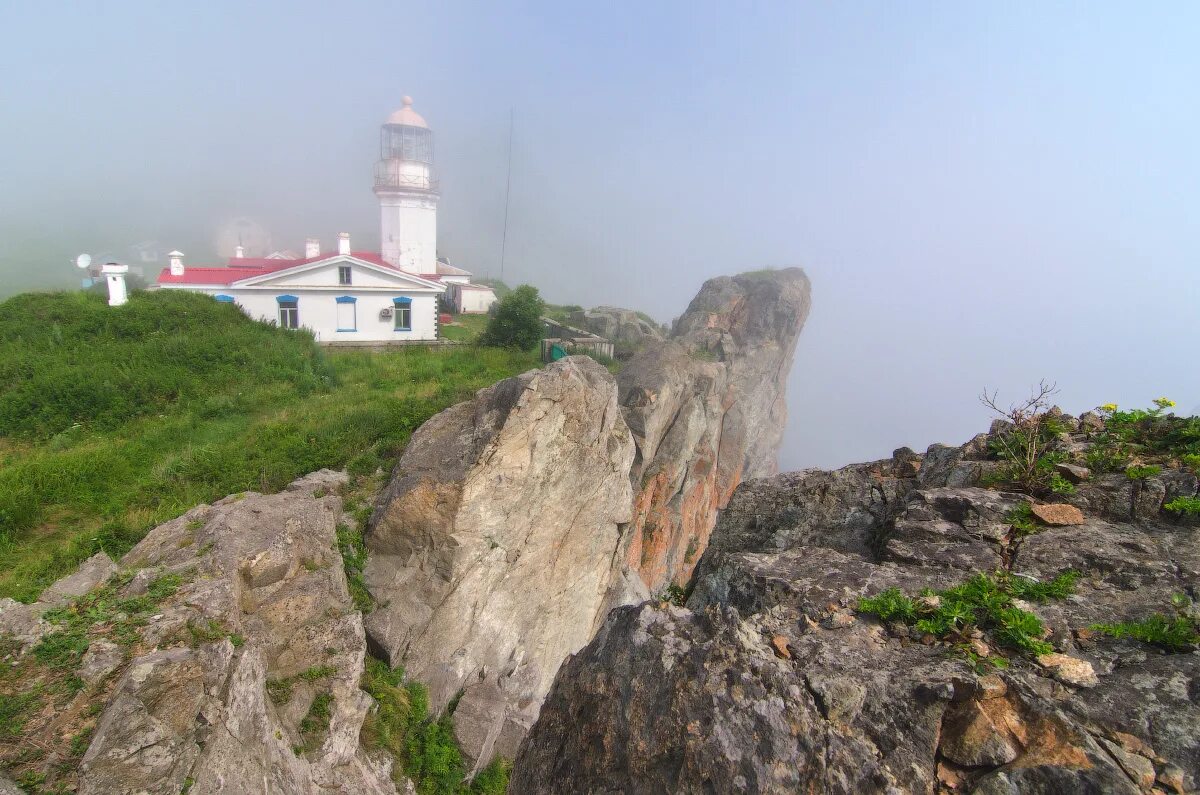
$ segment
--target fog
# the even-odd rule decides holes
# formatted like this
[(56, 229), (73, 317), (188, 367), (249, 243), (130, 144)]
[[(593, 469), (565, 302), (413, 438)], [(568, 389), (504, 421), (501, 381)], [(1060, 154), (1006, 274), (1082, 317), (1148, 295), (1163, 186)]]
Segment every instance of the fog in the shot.
[(8, 34), (0, 58), (0, 296), (35, 287), (79, 285), (71, 260), (79, 251), (124, 253), (142, 240), (184, 250), (191, 264), (218, 264), (214, 236), (229, 219), (250, 216), (269, 231), (275, 248), (302, 249), (306, 235), (331, 245), (338, 231), (350, 231), (356, 249), (378, 246), (378, 209), (370, 187), (380, 125), (407, 93), (434, 130), (442, 190), (438, 248), (459, 266), (499, 277), (510, 113), (513, 120), (511, 194), (504, 279), (535, 284), (552, 302), (637, 307), (666, 322), (680, 313), (706, 277), (769, 266), (802, 265), (813, 282), (813, 309), (791, 375), (783, 467), (831, 466), (886, 456), (897, 446), (964, 441), (990, 421), (976, 397), (986, 385), (1015, 400), (1042, 377), (1059, 382), (1058, 402), (1073, 413), (1110, 401), (1132, 406), (1169, 395), (1185, 410), (1200, 410), (1197, 313), (1200, 285), (1199, 6), (1191, 3), (1117, 4), (777, 4), (679, 3), (478, 5), (373, 3), (35, 4), (0, 5), (0, 25)]

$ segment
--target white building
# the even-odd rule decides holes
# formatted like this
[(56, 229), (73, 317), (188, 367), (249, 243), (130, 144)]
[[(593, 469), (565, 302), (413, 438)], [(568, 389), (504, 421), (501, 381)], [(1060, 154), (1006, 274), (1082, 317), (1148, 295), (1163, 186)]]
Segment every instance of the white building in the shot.
[(246, 249), (239, 244), (225, 267), (186, 267), (181, 252), (170, 252), (170, 267), (163, 269), (155, 286), (160, 289), (183, 289), (208, 293), (218, 300), (236, 303), (252, 317), (275, 322), (286, 328), (308, 327), (321, 342), (378, 342), (438, 339), (439, 298), (451, 287), (457, 294), (470, 293), (470, 300), (455, 302), (459, 312), (486, 312), (496, 298), (490, 288), (470, 284), (471, 274), (437, 257), (436, 243), (438, 186), (434, 170), (432, 133), (423, 118), (413, 110), (411, 98), (404, 97), (404, 107), (391, 115), (381, 130), (381, 158), (375, 169), (374, 189), (381, 207), (381, 253), (351, 250), (348, 233), (340, 234), (337, 251), (322, 253), (317, 239), (306, 240), (304, 259), (286, 259), (277, 253), (267, 257), (245, 257)]

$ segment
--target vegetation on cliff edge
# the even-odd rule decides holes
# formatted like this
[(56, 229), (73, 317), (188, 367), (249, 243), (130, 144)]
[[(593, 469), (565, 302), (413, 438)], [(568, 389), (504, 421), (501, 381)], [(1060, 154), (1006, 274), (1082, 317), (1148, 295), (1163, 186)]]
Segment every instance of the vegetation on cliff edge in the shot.
[(432, 415), (485, 386), (538, 365), (533, 353), (487, 348), (436, 350), (414, 348), (378, 353), (321, 350), (308, 334), (251, 321), (235, 309), (199, 294), (163, 291), (135, 294), (127, 306), (114, 310), (94, 296), (67, 293), (20, 295), (0, 305), (0, 571), (0, 595), (31, 602), (47, 585), (99, 550), (117, 558), (156, 525), (200, 504), (242, 491), (276, 491), (298, 476), (324, 467), (347, 468), (356, 475), (390, 467), (415, 429)]

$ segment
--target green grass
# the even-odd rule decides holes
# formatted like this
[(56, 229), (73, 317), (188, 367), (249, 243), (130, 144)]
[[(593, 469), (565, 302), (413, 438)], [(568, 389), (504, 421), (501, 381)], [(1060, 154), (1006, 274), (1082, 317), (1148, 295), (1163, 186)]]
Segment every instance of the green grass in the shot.
[[(116, 557), (130, 549), (151, 528), (199, 504), (244, 491), (276, 491), (298, 476), (324, 467), (343, 468), (360, 475), (391, 467), (414, 429), (438, 411), (503, 378), (539, 365), (535, 353), (485, 348), (438, 350), (411, 348), (380, 353), (318, 350), (309, 337), (246, 319), (231, 308), (196, 294), (158, 292), (136, 295), (127, 307), (94, 313), (91, 298), (70, 294), (22, 295), (0, 305), (0, 402), (7, 406), (0, 443), (0, 594), (29, 602), (57, 578), (100, 549)], [(64, 408), (34, 407), (27, 398), (28, 385), (49, 380), (71, 380), (72, 390), (46, 401)], [(67, 308), (90, 312), (97, 328), (69, 321)], [(91, 415), (79, 408), (99, 396)], [(133, 309), (131, 322), (111, 319)], [(110, 378), (100, 360), (119, 373)], [(138, 400), (117, 400), (123, 394), (138, 396)]]
[(488, 314), (461, 314), (454, 316), (455, 325), (444, 325), (440, 327), (440, 336), (446, 339), (461, 342), (475, 342), (487, 325), (488, 319)]
[(396, 772), (398, 782), (403, 774), (413, 780), (420, 795), (500, 795), (506, 791), (511, 764), (506, 760), (496, 758), (469, 783), (464, 782), (466, 767), (454, 737), (452, 709), (440, 717), (430, 716), (428, 697), (424, 686), (417, 682), (405, 681), (403, 669), (391, 669), (382, 661), (368, 656), (362, 687), (375, 699), (377, 706), (368, 716), (362, 731), (362, 739), (369, 748), (384, 748), (398, 761)]

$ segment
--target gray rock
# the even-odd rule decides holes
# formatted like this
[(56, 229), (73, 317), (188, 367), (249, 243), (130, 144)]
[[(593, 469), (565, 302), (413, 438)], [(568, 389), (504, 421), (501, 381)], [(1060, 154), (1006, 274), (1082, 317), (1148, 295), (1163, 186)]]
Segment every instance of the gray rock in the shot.
[(615, 343), (619, 357), (623, 352), (630, 354), (649, 344), (657, 343), (663, 341), (663, 333), (659, 326), (632, 310), (605, 306), (570, 313), (568, 320), (568, 324), (606, 338)]
[(587, 357), (568, 357), (539, 370), (503, 381), (426, 422), (413, 436), (377, 506), (366, 541), (372, 553), (364, 577), (380, 605), (366, 625), (374, 642), (409, 673), (428, 685), (432, 707), (440, 710), (464, 687), (461, 742), (470, 759), (482, 767), (498, 743), (511, 754), (517, 738), (530, 726), (562, 660), (586, 644), (610, 605), (637, 595), (618, 562), (623, 527), (630, 519), (631, 491), (627, 476), (634, 454), (633, 440), (618, 408), (616, 383), (606, 369)]
[(675, 325), (669, 343), (648, 347), (628, 362), (618, 375), (621, 406), (637, 445), (637, 456), (630, 477), (635, 490), (634, 517), (623, 555), (628, 565), (637, 571), (652, 592), (688, 579), (707, 544), (717, 516), (741, 480), (771, 475), (777, 471), (777, 454), (786, 420), (785, 388), (796, 344), (810, 307), (809, 281), (801, 269), (791, 268), (708, 280)]
[(119, 667), (124, 660), (124, 652), (117, 644), (103, 640), (95, 640), (90, 645), (82, 660), (78, 675), (86, 682), (93, 683), (99, 681)]
[[(336, 544), (335, 526), (342, 513), (341, 499), (333, 494), (342, 477), (328, 472), (308, 476), (276, 495), (245, 494), (196, 509), (151, 531), (121, 562), (124, 568), (144, 568), (147, 582), (166, 572), (186, 573), (186, 583), (160, 607), (159, 617), (143, 630), (142, 646), (164, 646), (133, 659), (124, 669), (109, 698), (80, 767), (80, 793), (177, 793), (188, 778), (192, 795), (231, 792), (310, 793), (341, 791), (394, 794), (390, 764), (367, 756), (358, 738), (372, 699), (358, 687), (367, 646), (360, 613), (353, 610)], [(319, 690), (332, 694), (330, 727), (299, 757), (291, 749), (301, 744), (300, 721)], [(292, 677), (318, 665), (333, 670), (317, 682), (300, 682), (288, 703), (276, 706), (266, 698), (267, 680)], [(112, 650), (97, 640), (85, 657), (83, 671), (99, 679), (112, 664)], [(194, 647), (178, 645), (189, 627), (217, 628), (223, 637)], [(126, 587), (137, 589), (138, 576)]]
[[(684, 610), (653, 604), (615, 609), (595, 639), (564, 665), (518, 755), (511, 787), (513, 792), (939, 792), (945, 780), (961, 791), (993, 793), (1133, 793), (1147, 790), (1159, 776), (1181, 792), (1196, 784), (1188, 772), (1200, 769), (1200, 655), (1163, 653), (1138, 643), (1099, 637), (1087, 629), (1098, 622), (1130, 620), (1170, 610), (1173, 593), (1194, 593), (1200, 579), (1200, 539), (1191, 525), (1135, 505), (1136, 495), (1116, 478), (1098, 478), (1081, 485), (1082, 525), (1049, 527), (1022, 538), (1004, 521), (1009, 509), (1030, 497), (955, 482), (980, 447), (933, 447), (922, 459), (903, 449), (890, 460), (828, 472), (808, 471), (744, 483), (722, 513)], [(1008, 655), (1010, 666), (983, 677), (947, 644), (914, 642), (921, 633), (853, 612), (859, 599), (894, 586), (913, 596), (925, 588), (940, 590), (998, 568), (1045, 581), (1068, 568), (1080, 573), (1074, 596), (1024, 607), (1040, 616), (1057, 653), (1037, 661), (1008, 650), (990, 631), (962, 639)], [(1184, 476), (1170, 471), (1156, 478), (1166, 491), (1192, 488)]]
[(98, 585), (104, 583), (117, 571), (117, 567), (107, 554), (100, 552), (87, 559), (75, 572), (58, 580), (43, 592), (38, 601), (51, 604), (63, 604), (69, 600), (86, 594)]

